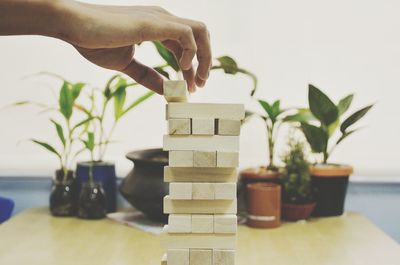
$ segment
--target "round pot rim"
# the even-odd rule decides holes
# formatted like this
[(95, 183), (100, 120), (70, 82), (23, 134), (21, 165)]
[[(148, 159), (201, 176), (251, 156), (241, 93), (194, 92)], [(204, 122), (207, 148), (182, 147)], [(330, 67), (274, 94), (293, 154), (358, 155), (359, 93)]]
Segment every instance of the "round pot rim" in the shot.
[(133, 162), (154, 162), (165, 165), (168, 165), (168, 162), (156, 161), (149, 159), (148, 153), (160, 153), (164, 152), (162, 148), (146, 148), (148, 149), (143, 149), (131, 151), (126, 154), (125, 157), (129, 160)]
[(310, 166), (310, 172), (311, 176), (318, 177), (339, 177), (350, 176), (353, 172), (353, 167), (349, 165), (339, 164), (318, 164)]
[(87, 167), (90, 166), (91, 163), (93, 163), (93, 166), (114, 166), (115, 164), (114, 162), (108, 161), (80, 161), (78, 162), (77, 163), (77, 164), (83, 166)]
[[(263, 166), (258, 166), (260, 167), (252, 167), (246, 168), (240, 171), (240, 176), (249, 179), (256, 179), (265, 180), (275, 180), (279, 179), (280, 173), (278, 170), (275, 170), (267, 169)], [(265, 169), (265, 172), (261, 172), (261, 169)]]
[(268, 191), (273, 190), (277, 188), (280, 189), (280, 185), (279, 185), (275, 183), (271, 183), (257, 182), (255, 183), (251, 183), (247, 184), (247, 190), (254, 191)]

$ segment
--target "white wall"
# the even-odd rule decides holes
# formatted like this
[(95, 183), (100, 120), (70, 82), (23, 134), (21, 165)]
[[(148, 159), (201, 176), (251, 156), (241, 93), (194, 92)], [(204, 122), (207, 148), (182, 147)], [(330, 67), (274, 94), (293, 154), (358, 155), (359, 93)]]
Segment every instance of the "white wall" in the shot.
[[(210, 1), (110, 1), (99, 1), (99, 3), (142, 4), (161, 5), (176, 14), (206, 22), (211, 32), (214, 55), (232, 54), (242, 66), (252, 70), (259, 78), (258, 97), (270, 100), (281, 98), (283, 106), (306, 105), (307, 85), (310, 81), (323, 89), (335, 100), (351, 92), (356, 92), (353, 110), (372, 102), (377, 102), (376, 106), (360, 125), (368, 126), (338, 148), (331, 160), (355, 165), (357, 175), (381, 177), (390, 176), (400, 176), (399, 150), (400, 146), (399, 133), (400, 59), (400, 17), (398, 13), (400, 2), (387, 0), (379, 1), (344, 0), (330, 1), (305, 0), (301, 1), (234, 1), (230, 0)], [(81, 80), (100, 87), (113, 73), (92, 65), (81, 58), (71, 46), (51, 38), (21, 36), (17, 37), (0, 37), (0, 107), (20, 99), (33, 99), (45, 101), (55, 100), (46, 85), (57, 88), (49, 78), (20, 79), (24, 76), (41, 71), (52, 71), (75, 81)], [(37, 110), (30, 108), (0, 110), (0, 175), (49, 175), (57, 165), (55, 159), (32, 144), (24, 142), (17, 145), (18, 141), (32, 137), (52, 140), (56, 139), (46, 114), (37, 116)], [(124, 119), (115, 136), (119, 142), (110, 148), (109, 159), (117, 161), (120, 176), (129, 170), (130, 163), (124, 159), (124, 154), (130, 150), (162, 145), (162, 135), (165, 131), (165, 123), (163, 118), (164, 102), (161, 97), (154, 97)], [(206, 88), (194, 95), (192, 101), (205, 102), (242, 102), (254, 108), (258, 107), (247, 97), (247, 88), (252, 85), (246, 77), (227, 77), (220, 73), (213, 73)], [(266, 158), (266, 146), (264, 125), (258, 120), (252, 120), (243, 130), (242, 143), (242, 166), (263, 164)], [(149, 44), (138, 49), (138, 58), (151, 64), (160, 62)]]

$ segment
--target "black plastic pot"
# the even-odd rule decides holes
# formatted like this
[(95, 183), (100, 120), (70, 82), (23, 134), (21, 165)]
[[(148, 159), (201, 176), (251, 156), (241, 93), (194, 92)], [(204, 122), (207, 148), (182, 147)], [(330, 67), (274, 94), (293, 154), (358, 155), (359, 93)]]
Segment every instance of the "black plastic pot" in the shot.
[(164, 183), (163, 178), (163, 169), (168, 163), (168, 153), (163, 151), (160, 149), (147, 149), (130, 152), (125, 156), (134, 163), (134, 167), (130, 173), (124, 178), (119, 188), (120, 191), (123, 196), (132, 206), (141, 211), (150, 219), (155, 221), (166, 222), (167, 220), (167, 215), (163, 214), (163, 197), (168, 194), (168, 183)]
[(52, 184), (52, 190), (50, 194), (49, 203), (49, 208), (52, 215), (61, 217), (76, 216), (77, 205), (76, 194), (77, 193), (76, 184), (74, 180), (73, 171), (68, 171), (66, 179), (64, 176), (64, 172), (61, 170), (57, 170), (55, 177)]
[(346, 195), (349, 181), (349, 177), (352, 172), (352, 168), (348, 166), (334, 165), (317, 165), (310, 168), (311, 178), (311, 184), (313, 192), (313, 195), (316, 201), (316, 206), (311, 216), (320, 217), (338, 216), (343, 214)]
[(79, 198), (78, 217), (84, 219), (100, 219), (106, 217), (106, 198), (101, 183), (96, 182), (94, 183), (84, 183), (82, 186)]

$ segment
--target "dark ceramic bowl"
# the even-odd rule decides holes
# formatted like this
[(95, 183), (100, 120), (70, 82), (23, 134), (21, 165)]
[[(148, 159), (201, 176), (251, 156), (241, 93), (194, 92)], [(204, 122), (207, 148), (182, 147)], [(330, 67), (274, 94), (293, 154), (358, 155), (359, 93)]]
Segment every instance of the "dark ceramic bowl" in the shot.
[(159, 148), (155, 149), (149, 149), (134, 151), (127, 154), (126, 157), (133, 162), (134, 166), (130, 172), (123, 180), (119, 188), (120, 191), (124, 198), (133, 206), (144, 213), (151, 220), (165, 222), (167, 221), (167, 215), (163, 215), (163, 197), (168, 194), (168, 183), (164, 183), (163, 178), (163, 172), (164, 166), (168, 165), (168, 153)]

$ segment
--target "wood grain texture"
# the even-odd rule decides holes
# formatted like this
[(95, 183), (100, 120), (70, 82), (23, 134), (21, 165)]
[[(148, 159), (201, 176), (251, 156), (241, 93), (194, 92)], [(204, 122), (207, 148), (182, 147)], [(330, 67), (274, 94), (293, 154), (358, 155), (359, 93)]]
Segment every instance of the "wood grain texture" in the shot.
[[(214, 231), (214, 216), (209, 214), (193, 214), (191, 215), (192, 219), (192, 233), (213, 233)], [(169, 231), (171, 231), (170, 228)]]
[(168, 217), (168, 224), (169, 230), (173, 233), (190, 233), (192, 230), (192, 219), (190, 214), (170, 214)]
[(223, 119), (219, 119), (217, 120), (216, 121), (216, 130), (218, 135), (240, 135), (241, 120)]
[(223, 215), (219, 215), (215, 214), (214, 217), (214, 233), (236, 233), (237, 231), (237, 217), (238, 216), (229, 214)]
[(193, 118), (192, 121), (192, 134), (195, 135), (214, 135), (215, 133), (215, 120), (211, 118)]
[(192, 199), (192, 195), (193, 187), (192, 183), (176, 183), (174, 182), (169, 184), (169, 197), (170, 195), (171, 199), (178, 200), (190, 200)]
[(235, 250), (226, 250), (214, 249), (213, 252), (213, 265), (235, 265)]
[(163, 94), (167, 102), (186, 102), (188, 99), (189, 95), (186, 81), (182, 80), (165, 80), (163, 83)]
[(239, 136), (224, 136), (214, 135), (210, 136), (190, 135), (164, 135), (163, 142), (163, 148), (165, 151), (176, 150), (184, 150), (191, 151), (195, 150), (208, 151), (224, 151), (235, 152), (239, 151)]
[(232, 152), (218, 151), (217, 154), (217, 167), (238, 167), (239, 165), (239, 153), (237, 152)]
[(191, 120), (189, 119), (169, 119), (168, 122), (168, 134), (171, 135), (190, 135), (191, 133)]
[(238, 174), (236, 168), (196, 168), (178, 167), (174, 167), (164, 166), (164, 181), (167, 182), (237, 182)]
[(190, 249), (190, 265), (213, 265), (213, 253), (212, 249)]
[(192, 186), (192, 199), (195, 200), (214, 200), (215, 198), (215, 194), (214, 183), (193, 183)]
[(191, 214), (189, 213), (196, 214), (236, 214), (237, 210), (237, 200), (176, 200), (172, 200), (169, 196), (165, 196), (163, 201), (164, 213), (169, 214), (173, 213), (182, 214)]
[[(96, 221), (87, 221), (75, 218), (56, 218), (50, 216), (47, 209), (31, 209), (17, 215), (0, 226), (0, 265), (70, 265), (73, 258), (73, 265), (86, 265), (90, 264), (107, 265), (127, 265), (160, 264), (160, 259), (165, 250), (160, 245), (160, 237), (105, 219)], [(338, 217), (315, 219), (306, 222), (290, 223), (283, 223), (281, 227), (274, 229), (252, 229), (245, 226), (238, 226), (237, 264), (263, 265), (267, 264), (282, 265), (294, 264), (315, 265), (337, 264), (344, 265), (375, 265), (379, 264), (390, 265), (400, 265), (400, 246), (367, 219), (361, 215), (354, 213), (349, 213), (343, 216)]]
[(189, 249), (168, 249), (167, 252), (167, 265), (189, 265), (190, 263), (190, 259), (189, 257), (190, 253)]
[(196, 167), (216, 167), (217, 161), (217, 155), (215, 151), (193, 151), (193, 166)]
[(163, 230), (161, 234), (161, 244), (164, 248), (168, 249), (175, 248), (194, 248), (215, 249), (213, 248), (222, 249), (236, 249), (236, 234), (196, 234), (172, 233), (168, 233), (168, 225), (166, 225)]
[(185, 151), (179, 150), (175, 150), (173, 151), (169, 151), (169, 166), (174, 167), (193, 167), (193, 151)]
[(168, 103), (166, 109), (166, 118), (202, 118), (225, 119), (233, 119), (240, 120), (244, 119), (245, 114), (244, 105), (242, 104), (226, 104), (204, 103)]

